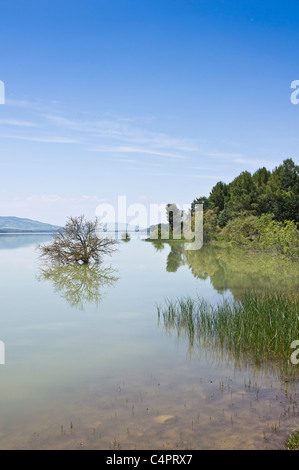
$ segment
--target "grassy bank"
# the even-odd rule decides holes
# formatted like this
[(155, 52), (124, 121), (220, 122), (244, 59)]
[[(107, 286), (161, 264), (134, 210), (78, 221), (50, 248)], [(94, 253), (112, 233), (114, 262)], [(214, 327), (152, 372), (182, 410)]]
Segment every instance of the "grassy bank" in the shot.
[(163, 318), (164, 326), (168, 331), (175, 329), (179, 335), (183, 333), (187, 334), (191, 347), (196, 340), (211, 346), (218, 347), (231, 353), (236, 357), (260, 363), (271, 361), (278, 361), (290, 365), (290, 357), (294, 351), (291, 347), (291, 343), (299, 338), (299, 296), (268, 292), (262, 293), (249, 292), (239, 301), (230, 301), (224, 300), (216, 305), (211, 305), (203, 299), (182, 298), (175, 301), (166, 301), (165, 306), (158, 306), (158, 315), (161, 322)]

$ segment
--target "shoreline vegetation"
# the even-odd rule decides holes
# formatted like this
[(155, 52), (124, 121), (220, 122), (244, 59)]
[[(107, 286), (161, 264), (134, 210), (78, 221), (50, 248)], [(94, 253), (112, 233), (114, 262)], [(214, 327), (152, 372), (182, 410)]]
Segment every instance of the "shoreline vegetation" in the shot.
[(181, 297), (175, 300), (166, 300), (164, 306), (157, 305), (158, 320), (167, 332), (175, 331), (178, 337), (182, 335), (188, 338), (191, 350), (198, 344), (203, 343), (207, 346), (218, 350), (221, 355), (225, 354), (246, 365), (252, 363), (258, 366), (263, 364), (279, 366), (282, 377), (288, 380), (299, 378), (295, 365), (291, 359), (294, 352), (291, 345), (294, 340), (294, 331), (299, 331), (299, 295), (267, 291), (258, 293), (254, 291), (249, 291), (239, 300), (225, 300), (213, 306), (202, 298)]
[(183, 228), (184, 220), (191, 217), (191, 225), (193, 232), (195, 228), (195, 210), (197, 204), (203, 204), (203, 243), (221, 243), (227, 246), (235, 246), (242, 247), (255, 252), (266, 252), (279, 254), (289, 260), (299, 261), (299, 166), (291, 159), (287, 159), (271, 172), (264, 167), (256, 171), (253, 175), (247, 171), (243, 172), (230, 183), (218, 182), (212, 189), (208, 197), (200, 197), (192, 201), (190, 213), (185, 214), (174, 204), (167, 204), (168, 232), (162, 224), (158, 224), (153, 236), (157, 239), (151, 237), (146, 240), (155, 243), (163, 242), (173, 244), (180, 242), (183, 243), (193, 241), (184, 239), (182, 229), (180, 240), (173, 240), (174, 220), (181, 222), (181, 228)]

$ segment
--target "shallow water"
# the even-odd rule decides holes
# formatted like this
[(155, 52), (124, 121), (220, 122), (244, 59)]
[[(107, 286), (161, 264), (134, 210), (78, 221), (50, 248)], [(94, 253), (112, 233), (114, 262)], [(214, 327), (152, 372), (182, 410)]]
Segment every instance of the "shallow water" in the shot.
[(190, 350), (188, 339), (166, 331), (158, 321), (156, 305), (181, 295), (203, 296), (212, 303), (225, 298), (238, 298), (248, 288), (298, 289), (297, 267), (256, 255), (241, 255), (234, 251), (207, 248), (200, 252), (184, 252), (181, 247), (158, 246), (137, 239), (120, 245), (119, 251), (110, 258), (106, 258), (103, 269), (97, 272), (84, 268), (82, 272), (67, 270), (43, 271), (39, 264), (35, 244), (50, 240), (50, 236), (2, 235), (0, 239), (0, 287), (1, 293), (0, 338), (5, 344), (5, 365), (0, 365), (0, 449), (271, 449), (282, 448), (287, 435), (298, 426), (297, 383), (286, 382), (275, 369), (258, 369), (252, 364), (239, 364), (231, 357), (222, 357), (219, 352), (208, 350), (203, 343)]

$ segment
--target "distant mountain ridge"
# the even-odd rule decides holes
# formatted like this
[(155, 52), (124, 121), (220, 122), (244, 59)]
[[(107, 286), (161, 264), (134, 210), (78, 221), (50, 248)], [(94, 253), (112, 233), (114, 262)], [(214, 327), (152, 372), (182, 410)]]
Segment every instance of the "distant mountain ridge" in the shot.
[(0, 216), (0, 233), (16, 233), (20, 232), (24, 233), (49, 232), (54, 232), (60, 229), (61, 227), (54, 225), (41, 222), (25, 218), (21, 218), (12, 216)]

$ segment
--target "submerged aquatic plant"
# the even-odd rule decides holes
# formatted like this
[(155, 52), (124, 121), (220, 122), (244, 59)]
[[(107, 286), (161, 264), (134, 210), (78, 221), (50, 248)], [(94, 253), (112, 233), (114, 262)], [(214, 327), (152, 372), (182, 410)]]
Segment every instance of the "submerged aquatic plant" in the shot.
[(236, 357), (253, 360), (256, 364), (269, 361), (284, 361), (288, 364), (292, 352), (290, 343), (297, 339), (296, 335), (299, 330), (299, 295), (287, 295), (279, 292), (275, 293), (266, 292), (262, 293), (249, 292), (240, 300), (225, 300), (215, 305), (210, 304), (201, 298), (193, 299), (189, 297), (171, 301), (167, 300), (165, 307), (158, 306), (158, 315), (159, 319), (163, 318), (164, 326), (167, 331), (177, 330), (178, 335), (187, 334), (191, 347), (196, 339), (212, 346), (231, 353)]

